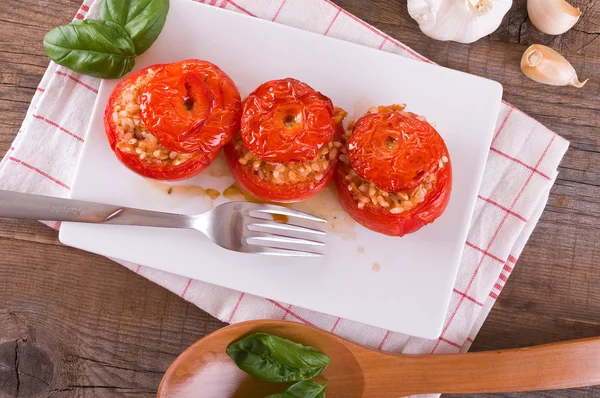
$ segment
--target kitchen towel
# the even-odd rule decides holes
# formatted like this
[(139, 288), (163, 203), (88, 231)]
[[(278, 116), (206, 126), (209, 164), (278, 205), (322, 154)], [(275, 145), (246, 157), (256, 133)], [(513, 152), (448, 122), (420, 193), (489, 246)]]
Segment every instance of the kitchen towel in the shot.
[[(544, 208), (560, 162), (569, 143), (508, 103), (503, 103), (500, 112), (459, 271), (441, 336), (435, 340), (416, 338), (236, 291), (137, 265), (120, 261), (124, 266), (172, 291), (223, 321), (232, 323), (261, 318), (284, 319), (313, 325), (372, 348), (403, 353), (450, 353), (467, 351), (503, 287)], [(12, 146), (0, 164), (0, 188), (59, 197), (68, 196), (100, 81), (94, 78), (77, 74), (51, 62), (35, 94), (22, 126)], [(328, 0), (204, 0), (208, 4), (372, 47), (424, 62), (429, 61), (401, 43), (367, 24)], [(86, 0), (76, 15), (76, 20), (97, 15), (97, 0)]]

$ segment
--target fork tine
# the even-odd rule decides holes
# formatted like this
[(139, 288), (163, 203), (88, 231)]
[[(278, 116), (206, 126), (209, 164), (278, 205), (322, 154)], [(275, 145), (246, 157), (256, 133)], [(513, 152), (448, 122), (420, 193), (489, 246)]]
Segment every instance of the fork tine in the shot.
[[(284, 250), (294, 252), (294, 255), (307, 256), (321, 256), (324, 254), (318, 249), (322, 249), (325, 244), (322, 242), (303, 239), (279, 236), (266, 233), (252, 232), (245, 237), (245, 243), (248, 248), (252, 248), (253, 252), (257, 252), (257, 249), (260, 253), (267, 254), (268, 250), (261, 250), (256, 248), (268, 249), (277, 251)], [(277, 255), (281, 255), (288, 252), (282, 252)]]
[(271, 246), (275, 244), (279, 245), (280, 244), (301, 245), (306, 246), (325, 246), (324, 242), (312, 240), (290, 237), (268, 234), (269, 233), (253, 232), (245, 237), (247, 245), (258, 245), (251, 242), (256, 242), (262, 246)]
[(250, 210), (251, 214), (253, 212), (269, 214), (276, 214), (285, 216), (298, 218), (306, 220), (313, 221), (321, 223), (328, 223), (325, 219), (303, 212), (275, 205), (259, 204), (257, 206), (253, 206)]
[[(227, 249), (240, 252), (282, 256), (320, 257), (324, 255), (325, 247), (324, 237), (327, 233), (314, 223), (327, 223), (324, 219), (302, 212), (275, 205), (259, 204), (241, 201), (239, 202), (229, 202), (218, 206), (209, 213), (205, 221), (201, 216), (198, 221), (203, 221), (209, 226), (197, 225), (195, 228), (201, 231), (217, 244)], [(270, 219), (277, 215), (291, 217), (286, 223), (275, 222)], [(228, 220), (231, 225), (227, 228), (223, 228), (222, 220)]]
[(321, 253), (301, 251), (288, 249), (275, 248), (262, 246), (250, 245), (252, 246), (247, 246), (245, 251), (248, 253), (258, 254), (287, 257), (321, 257), (324, 255)]
[(264, 232), (269, 233), (280, 235), (289, 235), (289, 233), (297, 233), (315, 236), (325, 236), (326, 232), (320, 229), (316, 229), (300, 226), (265, 220), (265, 221), (249, 224), (248, 225), (248, 229), (252, 231)]

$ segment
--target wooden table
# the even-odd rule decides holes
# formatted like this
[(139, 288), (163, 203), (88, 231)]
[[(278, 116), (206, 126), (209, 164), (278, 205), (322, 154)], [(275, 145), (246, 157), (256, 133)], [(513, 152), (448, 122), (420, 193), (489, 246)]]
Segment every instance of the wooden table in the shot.
[[(590, 0), (573, 0), (584, 12), (583, 20), (573, 30), (559, 37), (544, 36), (532, 27), (526, 16), (525, 0), (517, 0), (501, 26), (493, 35), (470, 45), (434, 41), (421, 34), (415, 22), (408, 16), (404, 0), (335, 0), (340, 6), (395, 37), (441, 65), (494, 79), (504, 84), (504, 98), (571, 141), (571, 146), (560, 168), (560, 176), (552, 191), (549, 203), (514, 272), (473, 346), (473, 350), (509, 348), (598, 335), (600, 331), (600, 247), (600, 86), (600, 4)], [(38, 223), (1, 220), (0, 225), (0, 396), (101, 397), (105, 396), (152, 397), (164, 371), (180, 352), (196, 340), (224, 324), (173, 294), (105, 258), (62, 246), (57, 240), (57, 233)], [(80, 5), (80, 0), (1, 0), (0, 8), (0, 153), (8, 151), (48, 62), (41, 44), (42, 36), (51, 28), (69, 21)], [(522, 76), (518, 66), (523, 51), (532, 43), (548, 44), (562, 53), (573, 63), (581, 78), (592, 78), (584, 89), (554, 88), (533, 83)], [(495, 395), (505, 397), (584, 397), (600, 395), (600, 387), (542, 393)]]

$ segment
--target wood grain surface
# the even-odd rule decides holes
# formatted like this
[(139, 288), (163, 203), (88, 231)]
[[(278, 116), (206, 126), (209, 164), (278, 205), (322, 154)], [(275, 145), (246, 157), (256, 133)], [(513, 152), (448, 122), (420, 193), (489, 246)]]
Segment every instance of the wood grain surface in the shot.
[[(334, 0), (337, 4), (384, 31), (441, 65), (497, 80), (504, 85), (504, 98), (572, 142), (546, 209), (517, 266), (473, 346), (473, 350), (508, 348), (600, 335), (600, 204), (600, 3), (593, 0), (572, 0), (584, 12), (582, 20), (569, 33), (554, 37), (541, 34), (527, 20), (525, 0), (517, 0), (496, 33), (471, 45), (435, 41), (424, 36), (407, 13), (404, 0)], [(203, 335), (222, 327), (222, 323), (180, 298), (107, 259), (60, 245), (55, 232), (38, 223), (0, 220), (0, 397), (112, 397), (153, 397), (163, 373), (180, 352)], [(46, 30), (69, 21), (80, 6), (80, 0), (0, 0), (0, 154), (8, 151), (48, 61), (40, 43)], [(570, 59), (582, 79), (592, 78), (582, 90), (542, 86), (524, 78), (518, 67), (522, 52), (532, 43), (548, 44)], [(600, 397), (600, 386), (580, 389), (541, 393), (481, 395), (492, 397)]]

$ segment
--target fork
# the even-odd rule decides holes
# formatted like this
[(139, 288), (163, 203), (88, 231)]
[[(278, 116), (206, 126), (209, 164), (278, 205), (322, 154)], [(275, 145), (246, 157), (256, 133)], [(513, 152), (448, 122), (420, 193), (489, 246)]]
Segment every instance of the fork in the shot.
[[(188, 229), (193, 229), (201, 232), (218, 245), (229, 250), (246, 253), (285, 256), (317, 257), (323, 255), (325, 231), (319, 228), (319, 224), (325, 224), (326, 220), (306, 213), (275, 205), (245, 202), (229, 202), (222, 204), (203, 214), (197, 215), (185, 215), (151, 211), (112, 205), (35, 195), (8, 191), (0, 191), (0, 217), (9, 218), (106, 224)], [(287, 222), (275, 222), (273, 215), (288, 218)]]

